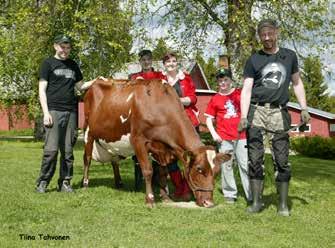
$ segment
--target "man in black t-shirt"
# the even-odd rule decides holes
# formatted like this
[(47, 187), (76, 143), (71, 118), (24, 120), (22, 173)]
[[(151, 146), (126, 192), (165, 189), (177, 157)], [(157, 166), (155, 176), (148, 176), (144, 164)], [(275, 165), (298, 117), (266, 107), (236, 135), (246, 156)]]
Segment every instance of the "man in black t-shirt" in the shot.
[(73, 192), (70, 182), (73, 175), (73, 163), (74, 159), (73, 152), (73, 147), (76, 141), (77, 135), (77, 99), (75, 95), (75, 89), (80, 90), (87, 89), (94, 81), (82, 82), (83, 76), (76, 62), (70, 59), (69, 56), (71, 49), (71, 42), (70, 38), (64, 35), (59, 35), (55, 37), (54, 43), (55, 55), (43, 61), (40, 69), (39, 78), (39, 94), (40, 102), (43, 112), (43, 121), (46, 131), (45, 141), (40, 173), (37, 183), (36, 191), (40, 193), (45, 193), (48, 185), (54, 174), (56, 167), (58, 151), (59, 149), (61, 154), (60, 159), (60, 175), (58, 181), (59, 191), (68, 192)]
[(289, 150), (289, 136), (287, 132), (290, 128), (290, 117), (286, 105), (289, 100), (289, 85), (291, 81), (296, 96), (301, 107), (301, 118), (304, 123), (308, 122), (310, 118), (307, 109), (305, 93), (303, 84), (299, 74), (298, 61), (295, 52), (289, 49), (278, 47), (277, 42), (279, 29), (275, 20), (267, 19), (259, 23), (257, 30), (263, 49), (250, 56), (245, 65), (244, 72), (244, 81), (241, 96), (241, 120), (239, 124), (239, 132), (247, 128), (247, 139), (249, 163), (249, 174), (251, 187), (253, 198), (253, 203), (247, 210), (251, 213), (256, 213), (261, 211), (263, 207), (262, 196), (264, 173), (264, 134), (268, 135), (272, 148), (274, 162), (276, 171), (275, 178), (279, 195), (278, 215), (289, 216), (289, 210), (287, 204), (289, 182), (291, 177), (291, 172), (288, 160)]

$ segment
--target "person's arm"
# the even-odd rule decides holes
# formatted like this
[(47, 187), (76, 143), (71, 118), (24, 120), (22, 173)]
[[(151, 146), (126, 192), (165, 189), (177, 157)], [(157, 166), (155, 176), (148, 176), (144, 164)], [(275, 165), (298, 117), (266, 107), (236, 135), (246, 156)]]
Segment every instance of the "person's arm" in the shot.
[(307, 124), (310, 120), (311, 118), (309, 112), (308, 114), (306, 99), (305, 91), (303, 83), (301, 79), (300, 74), (301, 73), (297, 72), (293, 74), (292, 75), (291, 79), (292, 83), (294, 92), (301, 107), (301, 119), (303, 123)]
[(254, 79), (252, 78), (245, 78), (243, 83), (243, 87), (241, 93), (240, 108), (241, 106), (241, 119), (243, 118), (247, 118), (248, 113), (250, 105), (251, 95)]
[(48, 109), (46, 91), (48, 83), (47, 81), (42, 79), (42, 80), (39, 81), (39, 98), (43, 113), (43, 124), (47, 127), (49, 127), (53, 125), (53, 121)]
[(81, 91), (83, 91), (87, 89), (92, 85), (95, 80), (94, 78), (93, 80), (87, 81), (86, 82), (80, 81), (75, 84), (75, 86), (76, 90)]
[(305, 93), (304, 86), (300, 76), (300, 74), (301, 73), (297, 72), (293, 74), (292, 75), (291, 79), (292, 83), (294, 92), (300, 105), (302, 110), (306, 110), (307, 108), (306, 98)]
[(187, 75), (184, 80), (185, 84), (184, 91), (184, 97), (180, 97), (180, 100), (181, 102), (184, 106), (195, 105), (197, 101), (197, 97), (195, 93), (195, 88), (194, 83), (192, 79), (189, 75)]
[(222, 139), (216, 131), (213, 124), (213, 118), (208, 116), (207, 116), (206, 120), (206, 124), (209, 130), (214, 141), (222, 143)]

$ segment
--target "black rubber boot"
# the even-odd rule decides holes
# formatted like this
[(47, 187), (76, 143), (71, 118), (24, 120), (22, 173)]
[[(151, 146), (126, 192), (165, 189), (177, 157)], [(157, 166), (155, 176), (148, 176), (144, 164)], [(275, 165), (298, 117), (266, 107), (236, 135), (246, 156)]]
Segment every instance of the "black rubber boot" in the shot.
[(263, 184), (263, 180), (250, 179), (250, 184), (252, 195), (252, 205), (247, 208), (247, 212), (252, 213), (257, 213), (261, 211), (264, 205), (263, 204), (262, 200)]
[(278, 211), (278, 215), (288, 217), (286, 216), (290, 216), (290, 214), (287, 203), (288, 198), (288, 194), (289, 182), (277, 182), (277, 187), (279, 194), (279, 200)]

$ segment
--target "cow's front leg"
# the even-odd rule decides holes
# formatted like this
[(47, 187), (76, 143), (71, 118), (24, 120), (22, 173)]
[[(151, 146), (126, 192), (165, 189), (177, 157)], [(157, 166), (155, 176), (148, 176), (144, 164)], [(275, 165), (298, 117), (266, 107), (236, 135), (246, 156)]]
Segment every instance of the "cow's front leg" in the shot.
[(138, 140), (133, 140), (132, 142), (134, 149), (136, 155), (138, 160), (139, 161), (143, 176), (145, 179), (146, 193), (145, 202), (149, 208), (155, 207), (154, 206), (154, 196), (152, 188), (152, 183), (151, 185), (153, 172), (152, 166), (150, 162), (148, 153), (144, 144)]
[(166, 166), (159, 166), (159, 179), (160, 191), (160, 195), (162, 199), (163, 202), (171, 202), (172, 200), (170, 199), (168, 190), (167, 181), (168, 170)]

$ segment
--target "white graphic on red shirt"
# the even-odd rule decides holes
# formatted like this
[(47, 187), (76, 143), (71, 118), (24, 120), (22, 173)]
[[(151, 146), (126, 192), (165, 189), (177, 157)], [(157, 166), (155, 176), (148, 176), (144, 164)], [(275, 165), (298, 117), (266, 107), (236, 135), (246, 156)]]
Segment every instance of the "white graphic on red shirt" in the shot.
[(237, 112), (235, 107), (232, 101), (230, 100), (228, 100), (225, 104), (224, 106), (226, 110), (226, 112), (224, 116), (225, 119), (228, 119), (237, 117)]

